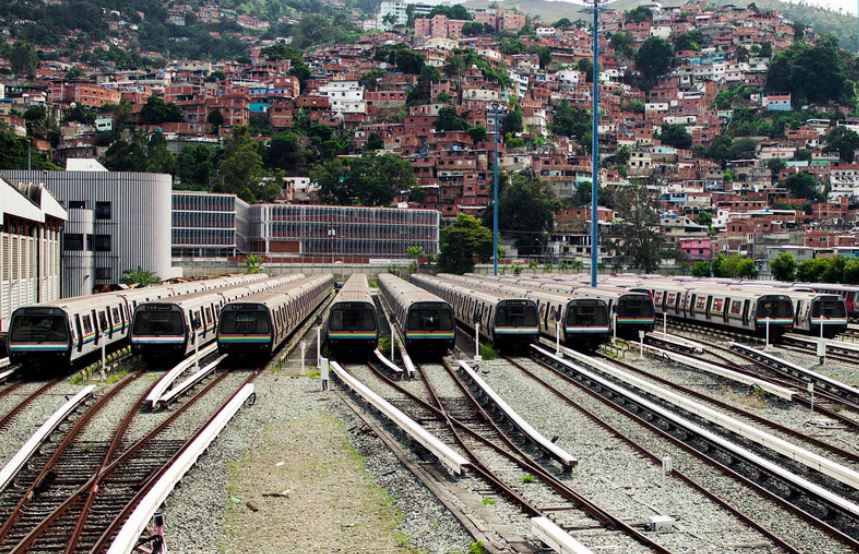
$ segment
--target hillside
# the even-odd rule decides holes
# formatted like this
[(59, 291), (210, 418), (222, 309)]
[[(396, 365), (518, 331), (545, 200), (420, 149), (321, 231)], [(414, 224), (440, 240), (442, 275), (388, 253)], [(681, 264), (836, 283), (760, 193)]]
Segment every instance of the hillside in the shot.
[[(754, 1), (759, 8), (777, 10), (785, 14), (788, 18), (801, 21), (812, 26), (819, 33), (830, 33), (838, 37), (842, 47), (854, 52), (859, 51), (859, 32), (857, 28), (857, 17), (818, 7), (775, 0), (713, 0), (716, 5), (732, 4), (737, 5), (747, 5)], [(495, 3), (502, 7), (510, 9), (514, 8), (528, 15), (539, 16), (542, 21), (549, 24), (565, 17), (571, 20), (590, 19), (590, 12), (584, 11), (584, 6), (563, 1), (537, 0), (505, 0)], [(626, 11), (646, 2), (642, 0), (618, 0), (610, 4), (611, 9), (618, 11)], [(493, 1), (489, 0), (470, 0), (464, 4), (469, 7), (487, 7)], [(666, 0), (660, 3), (664, 6), (678, 6), (686, 3), (681, 0)]]

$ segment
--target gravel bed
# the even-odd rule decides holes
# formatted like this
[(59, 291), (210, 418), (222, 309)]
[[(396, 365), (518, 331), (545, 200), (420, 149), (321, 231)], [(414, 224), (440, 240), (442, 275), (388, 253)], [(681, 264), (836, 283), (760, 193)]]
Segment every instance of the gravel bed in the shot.
[[(5, 465), (11, 458), (42, 424), (72, 396), (82, 389), (83, 385), (73, 385), (67, 382), (61, 382), (50, 389), (39, 398), (35, 400), (12, 420), (7, 429), (0, 429), (0, 463)], [(11, 393), (0, 399), (0, 414), (4, 415), (24, 399), (39, 388), (44, 385), (45, 381), (26, 383)]]
[[(128, 384), (125, 388), (114, 396), (84, 428), (78, 436), (78, 441), (110, 441), (118, 425), (127, 414), (130, 407), (137, 403), (150, 384), (145, 373), (133, 382)], [(97, 391), (99, 395), (107, 393), (109, 389), (103, 386), (101, 391)], [(108, 387), (119, 386), (119, 382)], [(139, 413), (135, 419), (140, 419)]]
[[(641, 521), (651, 515), (667, 515), (675, 518), (679, 529), (674, 533), (654, 536), (655, 540), (670, 550), (680, 552), (710, 552), (724, 547), (725, 537), (730, 536), (732, 542), (750, 544), (770, 542), (763, 535), (743, 526), (731, 515), (679, 480), (665, 477), (660, 467), (645, 459), (620, 439), (586, 419), (535, 381), (525, 377), (524, 373), (501, 360), (481, 362), (480, 373), (490, 386), (521, 415), (547, 437), (560, 436), (556, 444), (580, 459), (570, 478), (570, 486), (596, 501), (608, 511), (628, 521)], [(772, 552), (772, 547), (744, 548), (744, 552)]]
[[(836, 446), (855, 450), (859, 444), (855, 433), (845, 428), (837, 429), (822, 429), (814, 426), (809, 422), (817, 416), (798, 404), (785, 402), (770, 395), (757, 396), (749, 394), (749, 389), (744, 385), (736, 385), (722, 378), (690, 369), (678, 364), (648, 357), (638, 361), (637, 357), (633, 360), (623, 360), (648, 373), (687, 387), (711, 397), (737, 406), (781, 425), (831, 443)], [(678, 394), (767, 432), (854, 469), (859, 469), (859, 464), (850, 460), (844, 459), (826, 450), (800, 440), (771, 427), (763, 425), (731, 410), (726, 410), (716, 405), (687, 395), (681, 391), (673, 390)], [(665, 389), (667, 386), (639, 373), (634, 375)]]
[(854, 387), (859, 387), (859, 363), (853, 364), (827, 357), (826, 362), (822, 367), (819, 363), (819, 358), (813, 353), (806, 354), (782, 348), (775, 347), (772, 352), (773, 355), (800, 366), (811, 370)]
[(850, 548), (832, 539), (820, 530), (788, 512), (772, 501), (753, 490), (718, 472), (712, 467), (663, 438), (643, 428), (637, 423), (582, 391), (577, 387), (558, 377), (554, 373), (527, 359), (519, 359), (521, 363), (596, 414), (599, 418), (639, 441), (646, 448), (661, 455), (672, 455), (674, 466), (714, 492), (750, 517), (802, 551), (811, 552), (824, 552), (831, 554), (853, 552)]
[[(535, 507), (559, 506), (570, 505), (570, 501), (539, 482), (528, 484), (523, 481), (524, 472), (505, 458), (481, 445), (473, 449), (479, 456), (482, 462)], [(592, 529), (584, 532), (574, 532), (573, 535), (594, 550), (611, 549), (626, 552), (645, 552), (650, 550), (621, 533), (602, 533)], [(441, 365), (426, 365), (424, 369), (439, 395), (451, 408), (456, 409), (455, 399), (465, 399), (454, 381)], [(600, 526), (592, 517), (580, 509), (562, 512), (555, 512), (550, 517), (560, 525), (572, 527)], [(589, 494), (569, 481), (570, 477), (561, 475), (558, 466), (546, 461), (544, 467), (590, 499), (602, 505), (600, 493)], [(524, 524), (516, 529), (524, 536), (529, 536), (529, 525)], [(613, 513), (625, 519), (625, 514)]]
[[(266, 371), (256, 382), (256, 402), (240, 411), (167, 501), (165, 509), (171, 550), (186, 553), (223, 551), (226, 531), (225, 517), (234, 509), (245, 509), (243, 505), (233, 503), (227, 487), (230, 476), (229, 465), (241, 462), (245, 456), (261, 447), (265, 430), (271, 426), (293, 421), (300, 424), (303, 419), (322, 410), (341, 416), (347, 408), (342, 406), (336, 394), (320, 394), (318, 381), (305, 378), (293, 378), (282, 372)], [(436, 500), (405, 470), (399, 466), (385, 448), (371, 443), (378, 440), (366, 436), (352, 437), (359, 452), (367, 452), (366, 465), (380, 486), (387, 488), (402, 511), (404, 519), (398, 530), (428, 552), (444, 552), (470, 544), (471, 539), (458, 526), (457, 522), (448, 514), (445, 520)], [(330, 493), (348, 497), (353, 492), (342, 490)]]

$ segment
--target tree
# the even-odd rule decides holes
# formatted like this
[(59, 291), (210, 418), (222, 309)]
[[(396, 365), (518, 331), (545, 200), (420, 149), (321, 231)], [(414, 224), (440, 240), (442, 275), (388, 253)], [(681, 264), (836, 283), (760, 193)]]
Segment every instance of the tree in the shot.
[(453, 131), (466, 130), (468, 127), (466, 122), (457, 112), (455, 107), (446, 106), (439, 109), (438, 117), (435, 123), (436, 130), (441, 131)]
[(773, 180), (775, 180), (782, 170), (786, 168), (787, 166), (786, 162), (780, 158), (773, 158), (767, 161), (767, 166), (773, 176)]
[(203, 144), (197, 145), (191, 144), (183, 148), (178, 157), (177, 162), (178, 169), (177, 173), (178, 181), (182, 189), (199, 190), (207, 190), (215, 173), (221, 150), (212, 146)]
[(625, 21), (640, 23), (644, 21), (653, 19), (653, 15), (652, 11), (648, 7), (640, 6), (625, 12), (624, 17)]
[(791, 196), (798, 198), (804, 198), (813, 201), (818, 197), (818, 184), (814, 176), (810, 172), (804, 171), (792, 174), (785, 179), (785, 186), (790, 192)]
[(512, 109), (507, 112), (501, 121), (501, 132), (506, 135), (509, 133), (517, 133), (523, 131), (523, 114), (520, 106), (517, 103)]
[(796, 41), (800, 41), (804, 38), (804, 34), (806, 26), (805, 24), (799, 21), (793, 21), (794, 39)]
[(230, 137), (225, 143), (224, 156), (219, 165), (214, 187), (214, 191), (236, 194), (246, 202), (270, 201), (276, 198), (281, 189), (278, 185), (265, 182), (266, 173), (263, 164), (263, 160), (258, 150), (257, 146), (251, 138), (247, 127), (234, 127)]
[(700, 261), (694, 263), (691, 268), (691, 275), (694, 277), (711, 277), (711, 267), (709, 262), (704, 261)]
[(486, 127), (481, 126), (476, 126), (468, 129), (467, 132), (475, 144), (481, 143), (486, 141), (488, 136)]
[(568, 18), (564, 17), (555, 22), (552, 26), (557, 29), (562, 30), (567, 30), (573, 27), (573, 24)]
[(846, 261), (844, 265), (843, 272), (842, 283), (849, 284), (859, 284), (859, 259), (854, 258)]
[(378, 154), (368, 152), (359, 157), (346, 160), (340, 159), (330, 160), (316, 166), (310, 172), (310, 176), (320, 186), (320, 196), (324, 201), (341, 205), (389, 205), (397, 192), (406, 192), (415, 188), (416, 182), (411, 165), (399, 156), (390, 153)]
[(610, 41), (611, 47), (617, 52), (629, 58), (633, 57), (635, 53), (634, 47), (635, 45), (635, 38), (630, 32), (619, 32), (612, 35)]
[(663, 239), (658, 230), (659, 216), (654, 208), (657, 204), (656, 194), (643, 186), (638, 186), (619, 189), (615, 203), (616, 210), (620, 223), (614, 223), (619, 237), (624, 243), (624, 258), (629, 266), (640, 269), (644, 272), (651, 273), (657, 268), (661, 260), (661, 253), (663, 246)]
[(642, 45), (635, 56), (635, 66), (642, 75), (644, 89), (648, 90), (654, 86), (659, 76), (666, 72), (672, 65), (674, 58), (674, 51), (670, 43), (657, 37), (649, 37)]
[(371, 132), (367, 139), (366, 146), (367, 151), (373, 151), (380, 150), (384, 149), (384, 143), (381, 137), (378, 132)]
[(265, 160), (267, 167), (291, 171), (306, 163), (312, 154), (302, 145), (302, 136), (291, 130), (281, 131), (274, 135), (268, 145), (265, 156)]
[(842, 55), (835, 38), (830, 35), (825, 35), (812, 47), (804, 43), (793, 43), (790, 47), (774, 56), (767, 70), (766, 90), (770, 92), (783, 93), (788, 92), (792, 94), (794, 103), (800, 104), (836, 101), (844, 104), (849, 103), (853, 93)]
[(797, 264), (796, 260), (793, 255), (786, 252), (780, 253), (771, 260), (769, 264), (772, 277), (777, 280), (784, 281), (794, 281), (796, 276)]
[(823, 137), (827, 152), (838, 152), (840, 160), (851, 164), (854, 160), (855, 152), (859, 145), (859, 134), (848, 128), (843, 126), (838, 126)]
[(261, 272), (262, 262), (262, 258), (258, 255), (253, 254), (246, 256), (244, 263), (246, 270), (246, 274), (258, 274)]
[(692, 138), (684, 126), (672, 124), (663, 124), (661, 128), (661, 132), (659, 136), (660, 142), (665, 145), (672, 146), (676, 148), (687, 149), (691, 147), (692, 143)]
[(225, 120), (223, 115), (219, 109), (216, 108), (208, 113), (206, 121), (212, 128), (213, 134), (218, 134), (219, 130), (224, 124)]
[(591, 111), (576, 107), (570, 106), (568, 101), (563, 100), (560, 105), (556, 108), (551, 127), (552, 132), (556, 135), (574, 138), (583, 146), (589, 150), (591, 138)]
[(704, 38), (702, 33), (696, 29), (695, 30), (687, 31), (676, 36), (674, 40), (675, 47), (677, 51), (686, 51), (691, 50), (695, 51), (700, 50)]
[(495, 30), (487, 24), (470, 21), (463, 25), (462, 30), (463, 36), (471, 37), (491, 34)]
[[(551, 231), (554, 225), (554, 213), (558, 203), (554, 193), (547, 182), (522, 175), (515, 175), (507, 186), (503, 187), (499, 201), (499, 227), (505, 235), (513, 239), (521, 255), (543, 255)], [(492, 213), (487, 209), (485, 225), (490, 226)]]
[(712, 271), (714, 276), (726, 278), (738, 278), (753, 277), (758, 274), (754, 261), (747, 257), (733, 253), (728, 255), (720, 254), (715, 258), (712, 264)]
[(748, 62), (750, 56), (748, 49), (744, 46), (740, 44), (735, 51), (735, 57), (738, 62)]
[(181, 122), (183, 118), (181, 110), (177, 105), (171, 103), (167, 103), (160, 97), (152, 95), (147, 101), (142, 108), (140, 114), (141, 123), (158, 125), (167, 122)]
[(440, 252), (438, 260), (439, 271), (460, 274), (473, 271), (475, 260), (485, 262), (492, 258), (492, 234), (489, 229), (481, 225), (477, 219), (461, 212), (453, 223), (442, 228), (440, 235)]
[(16, 41), (9, 54), (9, 61), (13, 72), (19, 75), (23, 74), (29, 76), (34, 74), (35, 70), (38, 66), (39, 60), (35, 47), (30, 43), (23, 41)]
[(772, 42), (767, 41), (763, 43), (762, 42), (759, 53), (759, 56), (765, 58), (771, 58), (773, 53), (772, 50)]
[(122, 282), (128, 285), (132, 285), (140, 287), (157, 284), (161, 282), (161, 280), (155, 272), (144, 270), (139, 266), (134, 270), (127, 270), (123, 272)]
[(713, 222), (712, 213), (707, 211), (703, 211), (698, 213), (695, 220), (697, 224), (705, 226), (710, 227)]

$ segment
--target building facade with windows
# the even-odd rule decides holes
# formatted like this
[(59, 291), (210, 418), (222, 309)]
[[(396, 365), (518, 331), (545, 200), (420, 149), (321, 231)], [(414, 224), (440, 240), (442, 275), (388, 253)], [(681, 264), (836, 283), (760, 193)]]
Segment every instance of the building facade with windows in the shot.
[(36, 185), (13, 185), (0, 177), (0, 335), (7, 331), (10, 316), (15, 309), (26, 305), (57, 300), (60, 295), (60, 236), (67, 216), (66, 211), (44, 187)]
[(162, 280), (178, 276), (171, 264), (171, 219), (172, 177), (164, 174), (98, 171), (0, 171), (0, 175), (13, 184), (42, 183), (68, 212), (68, 220), (62, 236), (62, 276), (61, 297), (91, 294), (96, 287), (120, 282), (125, 271), (140, 269), (155, 272)]
[(315, 205), (259, 204), (249, 206), (249, 253), (259, 254), (272, 261), (312, 263), (368, 263), (372, 260), (391, 259), (403, 260), (408, 258), (408, 248), (419, 245), (427, 255), (436, 255), (439, 250), (440, 212), (434, 210)]
[(233, 257), (247, 249), (248, 224), (247, 219), (248, 205), (234, 194), (221, 194), (187, 191), (173, 191), (172, 196), (172, 257), (178, 259), (223, 259)]

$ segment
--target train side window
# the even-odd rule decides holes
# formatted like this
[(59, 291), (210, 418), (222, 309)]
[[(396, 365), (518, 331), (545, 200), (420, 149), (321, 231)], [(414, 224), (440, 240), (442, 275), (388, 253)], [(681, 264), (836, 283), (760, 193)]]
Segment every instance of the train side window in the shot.
[(750, 316), (750, 300), (746, 299), (744, 303), (743, 309), (742, 320), (744, 325), (748, 325)]

